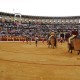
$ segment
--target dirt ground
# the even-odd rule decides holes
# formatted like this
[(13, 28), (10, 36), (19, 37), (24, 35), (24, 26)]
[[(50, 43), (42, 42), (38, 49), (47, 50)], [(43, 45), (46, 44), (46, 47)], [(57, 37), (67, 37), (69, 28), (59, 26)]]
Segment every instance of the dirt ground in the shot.
[(45, 41), (44, 45), (42, 42), (39, 42), (37, 47), (36, 47), (34, 42), (33, 41), (31, 45), (26, 43), (27, 42), (22, 43), (24, 42), (0, 42), (0, 80), (80, 80), (80, 55), (77, 55), (77, 51), (73, 51), (73, 53), (68, 53), (67, 43), (66, 42), (61, 45), (62, 44), (58, 43), (57, 48), (53, 49), (49, 48), (48, 47)]

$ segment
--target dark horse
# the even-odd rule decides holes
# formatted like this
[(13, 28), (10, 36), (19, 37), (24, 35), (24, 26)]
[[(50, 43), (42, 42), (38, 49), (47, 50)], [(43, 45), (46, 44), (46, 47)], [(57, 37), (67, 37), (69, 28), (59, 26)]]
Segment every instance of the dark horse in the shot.
[(71, 52), (72, 54), (72, 50), (74, 50), (79, 51), (78, 54), (79, 56), (80, 53), (80, 36), (76, 37), (75, 38), (71, 40), (71, 44), (68, 43), (68, 52)]
[(50, 39), (49, 41), (48, 39), (48, 45), (49, 49), (51, 45), (51, 49), (52, 48), (56, 47), (57, 41), (56, 42), (56, 37), (55, 36), (51, 36)]

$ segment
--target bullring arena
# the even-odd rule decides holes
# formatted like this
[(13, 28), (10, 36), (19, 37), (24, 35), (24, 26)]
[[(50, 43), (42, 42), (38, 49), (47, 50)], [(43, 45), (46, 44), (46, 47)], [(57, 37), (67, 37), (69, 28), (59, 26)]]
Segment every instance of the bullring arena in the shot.
[[(69, 53), (68, 50), (68, 45), (67, 41), (70, 36), (73, 29), (77, 29), (76, 30), (80, 36), (80, 16), (56, 17), (35, 16), (24, 15), (11, 13), (0, 12), (0, 80), (80, 80), (80, 55), (77, 55), (78, 52), (77, 51), (73, 51), (73, 53)], [(49, 34), (52, 32), (54, 32), (56, 36), (57, 40), (63, 39), (63, 43), (62, 44), (59, 42), (57, 43), (57, 47), (53, 49), (52, 48), (48, 48), (47, 42), (46, 42), (49, 38)], [(36, 48), (35, 41), (35, 37), (39, 37), (39, 41), (37, 46)], [(44, 41), (44, 43), (41, 42), (42, 38)], [(27, 44), (27, 40), (31, 41), (31, 44), (29, 41)]]
[(46, 42), (45, 41), (43, 45), (43, 43), (39, 41), (37, 47), (35, 46), (35, 42), (31, 42), (31, 46), (28, 42), (28, 44), (25, 42), (0, 42), (0, 80), (80, 80), (80, 55), (77, 55), (77, 51), (73, 51), (73, 53), (68, 53), (67, 42), (65, 42), (61, 45), (60, 43), (57, 44), (57, 48), (54, 49), (48, 48), (48, 46)]

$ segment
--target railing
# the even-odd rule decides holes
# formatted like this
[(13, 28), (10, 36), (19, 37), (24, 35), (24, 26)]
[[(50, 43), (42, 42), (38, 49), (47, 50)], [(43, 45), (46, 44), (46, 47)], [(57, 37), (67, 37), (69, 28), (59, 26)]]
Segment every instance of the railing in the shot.
[[(29, 39), (30, 38), (25, 39), (27, 38), (23, 36), (1, 36), (0, 39), (0, 41), (35, 41), (35, 38)], [(39, 38), (39, 41), (45, 41), (47, 39), (43, 38)]]
[(20, 36), (2, 36), (1, 38), (0, 36), (0, 41), (26, 41), (26, 37)]

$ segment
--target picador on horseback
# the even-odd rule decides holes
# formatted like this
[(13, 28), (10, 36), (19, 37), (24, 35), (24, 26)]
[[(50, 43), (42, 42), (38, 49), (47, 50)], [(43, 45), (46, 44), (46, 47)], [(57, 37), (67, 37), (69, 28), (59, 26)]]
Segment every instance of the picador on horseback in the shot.
[(77, 37), (78, 35), (78, 31), (75, 29), (74, 28), (71, 34), (71, 37), (69, 39), (69, 44), (71, 44), (71, 40)]
[(72, 50), (76, 50), (79, 51), (78, 55), (79, 53), (80, 55), (80, 45), (79, 47), (80, 43), (80, 38), (79, 40), (78, 36), (79, 38), (78, 31), (77, 29), (73, 29), (72, 34), (71, 32), (71, 36), (68, 41), (68, 47), (69, 51), (68, 49), (69, 53), (71, 51), (72, 54)]
[(49, 37), (48, 38), (48, 46), (49, 48), (51, 44), (51, 48), (57, 47), (56, 46), (56, 42), (57, 44), (56, 37), (56, 36), (54, 32), (51, 32)]

